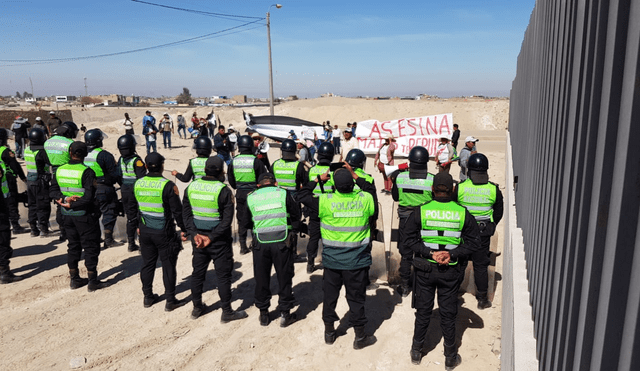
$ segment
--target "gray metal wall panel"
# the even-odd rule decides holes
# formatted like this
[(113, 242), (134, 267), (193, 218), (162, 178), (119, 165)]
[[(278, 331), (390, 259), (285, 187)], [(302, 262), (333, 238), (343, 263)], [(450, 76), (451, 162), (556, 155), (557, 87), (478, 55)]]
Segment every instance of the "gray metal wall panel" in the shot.
[(523, 231), (533, 319), (540, 370), (627, 370), (640, 368), (640, 292), (640, 236), (636, 233), (640, 220), (640, 157), (635, 151), (640, 133), (640, 1), (623, 0), (537, 1), (524, 38), (511, 93), (510, 130), (514, 175), (518, 177), (516, 197), (518, 225)]

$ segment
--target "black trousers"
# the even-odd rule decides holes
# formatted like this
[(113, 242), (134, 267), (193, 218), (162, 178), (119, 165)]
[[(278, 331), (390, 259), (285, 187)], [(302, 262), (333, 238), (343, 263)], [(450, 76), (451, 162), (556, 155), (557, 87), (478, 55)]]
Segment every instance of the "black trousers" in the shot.
[(491, 236), (481, 236), (481, 249), (475, 252), (470, 256), (473, 263), (474, 275), (474, 279), (476, 287), (476, 299), (486, 299), (488, 292), (488, 267), (490, 263), (490, 244)]
[(113, 232), (115, 226), (117, 215), (117, 195), (114, 187), (100, 184), (97, 185), (96, 192), (96, 201), (100, 209), (102, 216), (102, 223), (104, 227), (104, 230)]
[[(13, 249), (11, 247), (11, 235), (9, 219), (7, 213), (0, 213), (0, 267), (8, 266), (13, 253)], [(4, 200), (0, 199), (0, 202), (5, 202)]]
[(7, 198), (5, 198), (9, 211), (9, 218), (11, 225), (15, 226), (19, 226), (19, 221), (20, 217), (19, 213), (17, 196), (18, 192), (17, 181), (15, 176), (7, 172), (7, 179), (9, 194)]
[(99, 218), (95, 215), (88, 214), (83, 216), (75, 216), (65, 215), (64, 219), (64, 223), (66, 234), (68, 241), (68, 259), (67, 263), (69, 269), (78, 269), (78, 264), (81, 258), (82, 250), (84, 250), (85, 255), (84, 259), (85, 265), (88, 271), (97, 271), (98, 258), (100, 253), (100, 233)]
[(403, 246), (402, 242), (404, 239), (406, 234), (405, 229), (406, 224), (409, 214), (404, 213), (403, 215), (399, 215), (399, 219), (398, 238), (397, 247), (401, 256), (400, 264), (399, 269), (399, 274), (401, 278), (403, 284), (408, 284), (411, 279), (411, 270), (413, 258), (413, 252), (410, 248)]
[(349, 306), (349, 325), (354, 327), (359, 326), (364, 326), (367, 322), (365, 313), (366, 288), (369, 283), (369, 267), (353, 270), (336, 270), (325, 267), (323, 273), (323, 303), (322, 316), (324, 323), (333, 323), (340, 319), (335, 310), (342, 285), (345, 286), (347, 302)]
[(238, 238), (241, 246), (246, 246), (247, 235), (250, 225), (250, 217), (248, 208), (247, 203), (247, 199), (246, 195), (239, 197), (236, 194), (236, 213), (238, 224)]
[(285, 248), (284, 242), (276, 243), (270, 243), (264, 244), (257, 241), (253, 251), (253, 263), (254, 277), (256, 282), (255, 293), (255, 304), (257, 308), (263, 311), (269, 308), (272, 295), (270, 289), (271, 267), (275, 268), (278, 285), (278, 292), (279, 300), (277, 309), (280, 311), (288, 311), (293, 308), (295, 300), (292, 289), (292, 281), (294, 274), (294, 262), (291, 248)]
[(51, 205), (49, 197), (49, 184), (43, 179), (39, 179), (35, 181), (27, 181), (28, 211), (28, 222), (32, 230), (48, 230), (49, 220), (51, 212)]
[(416, 269), (415, 274), (414, 294), (415, 322), (413, 341), (418, 342), (423, 342), (427, 333), (434, 304), (435, 296), (437, 291), (439, 309), (441, 320), (441, 328), (444, 340), (444, 344), (449, 346), (455, 344), (455, 324), (458, 308), (458, 300), (457, 295), (460, 285), (459, 277), (462, 268), (460, 264), (453, 266), (441, 266), (436, 264), (432, 264), (432, 272), (427, 272)]
[(316, 258), (318, 254), (319, 244), (321, 238), (320, 225), (320, 220), (310, 215), (309, 225), (308, 230), (309, 228), (309, 240), (307, 246), (307, 258), (310, 259)]
[(153, 295), (153, 281), (158, 257), (162, 265), (163, 278), (166, 300), (171, 301), (175, 299), (177, 272), (176, 268), (178, 255), (181, 245), (179, 241), (179, 237), (175, 234), (173, 236), (162, 233), (152, 233), (141, 231), (140, 238), (140, 246), (143, 262), (140, 273), (140, 277), (142, 282), (142, 289), (144, 296), (149, 297)]
[(222, 310), (227, 310), (231, 309), (231, 298), (232, 300), (231, 287), (232, 271), (234, 262), (232, 248), (231, 244), (220, 246), (210, 246), (202, 248), (196, 248), (193, 243), (193, 251), (192, 264), (193, 268), (191, 284), (192, 299), (194, 303), (202, 301), (203, 288), (208, 267), (210, 262), (213, 261), (215, 271), (217, 278), (218, 294), (220, 298)]
[(121, 188), (121, 193), (123, 205), (125, 213), (127, 219), (126, 230), (129, 244), (134, 244), (135, 242), (136, 231), (138, 227), (138, 203), (136, 199), (134, 194), (134, 190), (133, 186), (123, 185)]
[(58, 223), (60, 231), (60, 235), (61, 237), (66, 238), (67, 235), (65, 229), (65, 221), (64, 223), (65, 216), (62, 214), (60, 205), (57, 205), (56, 216), (56, 222)]

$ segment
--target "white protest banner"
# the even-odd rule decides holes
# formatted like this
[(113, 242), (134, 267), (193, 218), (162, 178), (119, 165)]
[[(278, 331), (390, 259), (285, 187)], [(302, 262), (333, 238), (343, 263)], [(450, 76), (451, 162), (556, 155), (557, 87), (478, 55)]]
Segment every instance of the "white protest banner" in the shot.
[(359, 148), (366, 153), (376, 153), (384, 139), (390, 134), (396, 138), (397, 148), (395, 152), (395, 156), (408, 156), (409, 151), (415, 146), (423, 146), (428, 150), (430, 155), (434, 155), (440, 138), (443, 136), (450, 138), (453, 132), (453, 117), (452, 113), (448, 113), (414, 118), (406, 118), (388, 121), (368, 120), (357, 123), (356, 135), (359, 142)]

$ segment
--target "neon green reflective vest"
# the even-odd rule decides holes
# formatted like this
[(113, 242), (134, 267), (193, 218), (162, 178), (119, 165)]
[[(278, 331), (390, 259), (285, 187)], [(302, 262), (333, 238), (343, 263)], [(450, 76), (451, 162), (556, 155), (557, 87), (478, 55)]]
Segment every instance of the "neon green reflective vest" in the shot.
[[(316, 181), (318, 175), (321, 175), (325, 173), (329, 170), (330, 166), (326, 165), (314, 165), (309, 171), (309, 181)], [(334, 193), (333, 186), (333, 181), (331, 177), (327, 182), (323, 183), (323, 188), (321, 189), (320, 185), (317, 185), (314, 189), (314, 196), (318, 196), (323, 193), (322, 189), (324, 189), (324, 193)]]
[[(88, 168), (83, 164), (67, 164), (59, 167), (56, 171), (56, 180), (60, 188), (61, 192), (65, 197), (76, 196), (82, 197), (85, 191), (82, 185), (82, 177), (84, 173)], [(87, 212), (84, 210), (74, 210), (61, 207), (61, 211), (63, 215), (82, 216)]]
[(458, 200), (461, 205), (466, 207), (478, 222), (483, 221), (488, 221), (493, 222), (493, 206), (496, 200), (497, 194), (497, 186), (491, 183), (479, 185), (473, 184), (472, 179), (468, 179), (458, 185)]
[[(357, 177), (363, 178), (368, 182), (372, 184), (373, 184), (374, 181), (372, 176), (364, 172), (362, 169), (356, 168), (355, 170), (354, 168), (354, 173), (359, 176)], [(361, 191), (360, 187), (356, 184), (354, 179), (354, 191)]]
[(192, 209), (194, 219), (194, 223), (197, 229), (202, 230), (210, 231), (220, 223), (220, 214), (218, 206), (218, 200), (220, 192), (226, 185), (220, 181), (212, 180), (197, 179), (187, 187), (186, 192), (188, 198)]
[(139, 209), (142, 215), (141, 220), (144, 225), (152, 229), (160, 230), (164, 228), (165, 222), (165, 211), (163, 205), (162, 195), (165, 185), (170, 181), (163, 177), (154, 177), (146, 176), (136, 181), (134, 188), (134, 194), (139, 206)]
[(1, 190), (4, 198), (10, 197), (9, 196), (9, 191), (7, 177), (6, 178), (7, 171), (7, 167), (4, 162), (0, 160), (0, 166), (2, 169), (2, 173), (3, 173), (1, 181)]
[(208, 158), (209, 157), (197, 157), (190, 160), (190, 164), (192, 169), (193, 175), (194, 180), (200, 179), (206, 175), (205, 170), (205, 165)]
[(52, 166), (56, 167), (64, 165), (69, 162), (70, 158), (69, 150), (73, 140), (59, 135), (55, 135), (49, 139), (45, 142), (44, 147), (50, 162)]
[[(421, 231), (421, 237), (425, 247), (435, 251), (440, 250), (452, 250), (458, 247), (462, 242), (461, 232), (464, 225), (466, 212), (465, 208), (453, 201), (445, 202), (432, 201), (421, 206), (420, 210), (422, 230)], [(456, 265), (457, 261), (448, 263), (450, 265)], [(437, 263), (433, 260), (429, 259), (430, 262)]]
[(419, 206), (432, 200), (432, 186), (434, 175), (427, 172), (427, 179), (411, 179), (408, 172), (400, 172), (396, 179), (396, 183), (398, 190), (399, 204), (400, 206), (411, 207)]
[[(38, 170), (36, 164), (36, 157), (40, 150), (32, 151), (30, 147), (26, 147), (24, 151), (24, 156), (26, 165), (27, 173), (27, 181), (37, 181), (38, 177)], [(45, 164), (44, 172), (49, 172), (49, 166)]]
[(119, 162), (122, 174), (122, 179), (123, 185), (130, 185), (128, 186), (134, 185), (137, 179), (135, 168), (135, 162), (141, 158), (138, 156), (134, 156), (127, 160), (121, 157), (119, 160)]
[(288, 215), (286, 205), (287, 190), (277, 187), (262, 187), (249, 194), (247, 198), (247, 204), (251, 212), (254, 225), (253, 231), (260, 243), (273, 243), (285, 241), (291, 228), (287, 221)]
[(296, 171), (299, 164), (297, 160), (290, 161), (286, 161), (282, 159), (277, 159), (273, 164), (273, 173), (275, 177), (279, 187), (283, 188), (290, 191), (296, 191)]
[(319, 208), (320, 228), (323, 246), (323, 265), (332, 269), (357, 269), (371, 265), (371, 256), (369, 248), (371, 234), (369, 220), (375, 211), (373, 198), (368, 192), (354, 192), (348, 193), (342, 193), (320, 194), (319, 199)]
[(102, 150), (101, 148), (94, 148), (94, 149), (90, 151), (84, 160), (84, 164), (92, 169), (95, 173), (97, 178), (102, 178), (104, 177), (104, 173), (101, 167), (97, 162), (97, 157)]
[(241, 154), (233, 158), (232, 164), (233, 166), (233, 171), (236, 182), (239, 187), (243, 185), (251, 185), (255, 187), (256, 183), (256, 175), (254, 171), (254, 163), (256, 156), (248, 154)]

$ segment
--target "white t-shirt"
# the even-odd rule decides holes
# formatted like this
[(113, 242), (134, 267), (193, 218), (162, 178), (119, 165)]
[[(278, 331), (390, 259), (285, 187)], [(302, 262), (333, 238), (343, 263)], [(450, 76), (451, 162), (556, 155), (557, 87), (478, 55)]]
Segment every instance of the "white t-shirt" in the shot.
[(342, 137), (342, 131), (339, 129), (335, 129), (332, 131), (332, 135), (334, 139), (337, 138), (341, 139)]
[(131, 130), (133, 129), (131, 120), (127, 119), (125, 119), (123, 123), (125, 127), (126, 130)]
[(388, 164), (388, 158), (387, 154), (389, 145), (385, 145), (380, 149), (379, 154), (379, 161), (386, 165)]
[(359, 148), (359, 145), (358, 140), (352, 137), (350, 140), (342, 140), (340, 144), (341, 148), (341, 155), (343, 159), (344, 161), (344, 159), (351, 149), (358, 148)]

